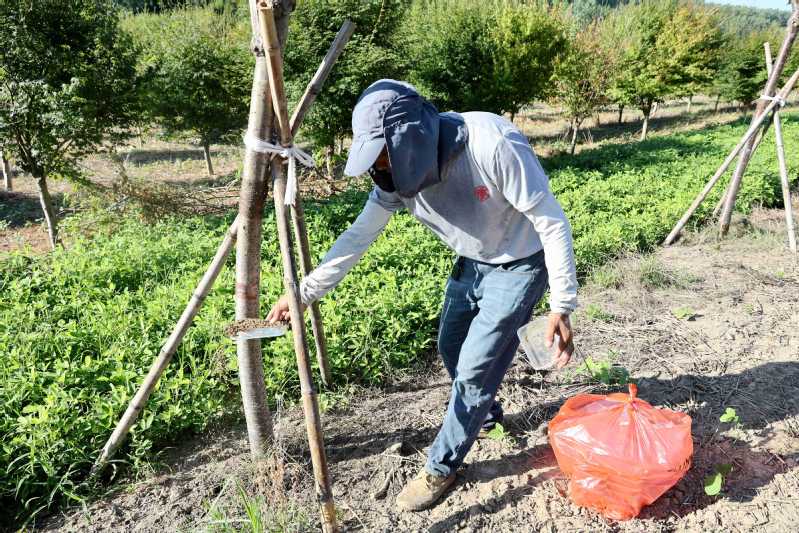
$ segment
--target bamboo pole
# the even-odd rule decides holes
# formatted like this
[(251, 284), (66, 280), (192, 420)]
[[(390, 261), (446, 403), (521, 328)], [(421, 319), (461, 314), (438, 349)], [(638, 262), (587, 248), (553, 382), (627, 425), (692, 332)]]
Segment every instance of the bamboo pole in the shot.
[[(343, 24), (333, 41), (327, 53), (307, 87), (292, 115), (290, 121), (292, 138), (297, 133), (298, 125), (302, 120), (321, 91), (324, 82), (331, 71), (333, 66), (354, 32), (355, 26), (351, 21), (347, 20)], [(315, 301), (310, 305), (310, 320), (315, 343), (317, 362), (324, 385), (329, 386), (332, 381), (326, 342), (319, 302)], [(313, 267), (311, 259), (307, 228), (301, 199), (298, 193), (294, 205), (290, 208), (295, 240), (298, 244), (300, 263), (303, 277), (308, 275)]]
[(180, 317), (175, 327), (153, 363), (147, 375), (103, 448), (101, 453), (94, 466), (95, 470), (104, 464), (115, 452), (124, 440), (138, 416), (145, 406), (152, 392), (202, 305), (206, 297), (222, 269), (235, 241), (238, 228), (236, 219), (225, 233), (223, 241), (192, 295), (190, 300)]
[[(297, 273), (291, 248), (291, 241), (286, 207), (284, 203), (286, 184), (286, 175), (282, 164), (273, 164), (271, 168), (273, 183), (273, 196), (283, 268), (284, 287), (288, 298), (294, 345), (297, 362), (306, 427), (314, 474), (317, 495), (321, 508), (322, 528), (325, 533), (332, 533), (337, 531), (335, 510), (321, 427), (321, 419), (309, 361), (303, 313), (299, 297)], [(259, 11), (261, 34), (267, 53), (272, 101), (280, 128), (281, 144), (285, 147), (291, 146), (293, 141), (287, 109), (282, 72), (282, 50), (279, 42), (272, 7), (261, 4)]]
[[(790, 250), (795, 254), (797, 253), (797, 247), (792, 210), (789, 180), (784, 147), (780, 114), (778, 108), (775, 108), (773, 115), (777, 153), (779, 166), (786, 221), (786, 225)], [(767, 40), (764, 44), (767, 69), (769, 77), (772, 73), (773, 68), (770, 44)]]
[[(95, 464), (95, 469), (103, 465), (116, 451), (126, 437), (146, 403), (153, 389), (165, 370), (173, 355), (201, 306), (232, 249), (238, 232), (238, 218), (236, 218), (228, 229), (211, 263), (199, 283), (170, 336), (152, 365), (143, 383), (137, 391), (104, 447), (100, 456)], [(316, 74), (323, 73), (321, 77), (315, 76), (300, 101), (297, 109), (304, 112), (295, 112), (291, 120), (292, 132), (296, 133), (299, 129), (306, 113), (319, 91), (352, 33), (348, 28), (355, 28), (348, 20), (343, 26), (330, 48), (337, 51), (334, 55), (329, 52)], [(311, 85), (315, 86), (316, 90), (311, 90)]]
[(13, 176), (12, 171), (8, 157), (0, 151), (0, 165), (2, 168), (3, 177), (4, 181), (4, 186), (6, 191), (13, 191), (13, 186), (12, 182)]
[[(779, 103), (775, 100), (771, 100), (761, 114), (755, 120), (736, 147), (731, 152), (716, 172), (703, 189), (697, 196), (688, 209), (676, 224), (664, 241), (662, 245), (667, 246), (673, 243), (687, 222), (718, 181), (721, 178), (735, 158), (753, 137), (765, 121), (769, 114)], [(779, 98), (785, 98), (791, 91), (799, 79), (799, 68), (788, 81), (783, 89), (779, 92)]]
[[(754, 152), (755, 139), (750, 139), (744, 148), (732, 177), (725, 198), (725, 202), (719, 220), (719, 233), (722, 237), (726, 235), (728, 231), (733, 210), (743, 175)], [(785, 37), (773, 68), (772, 74), (768, 78), (763, 94), (767, 96), (773, 96), (791, 51), (794, 42), (799, 32), (799, 1), (793, 0), (793, 12), (788, 22)], [(766, 100), (760, 99), (752, 119), (752, 124), (765, 112)]]

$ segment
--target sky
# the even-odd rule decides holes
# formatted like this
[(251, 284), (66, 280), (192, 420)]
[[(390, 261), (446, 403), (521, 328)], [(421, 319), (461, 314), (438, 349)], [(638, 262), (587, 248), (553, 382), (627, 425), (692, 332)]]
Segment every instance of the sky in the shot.
[(708, 0), (708, 3), (712, 3), (743, 6), (767, 8), (774, 8), (788, 11), (790, 9), (786, 0)]

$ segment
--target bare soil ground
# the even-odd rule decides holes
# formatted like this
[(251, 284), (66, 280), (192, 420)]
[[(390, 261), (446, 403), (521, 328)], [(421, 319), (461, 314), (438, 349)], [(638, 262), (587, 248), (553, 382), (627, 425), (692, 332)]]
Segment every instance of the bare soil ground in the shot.
[[(574, 317), (579, 350), (570, 370), (548, 373), (535, 372), (518, 357), (499, 393), (507, 414), (508, 438), (478, 440), (454, 486), (434, 508), (420, 513), (399, 513), (393, 501), (406, 480), (416, 473), (442, 419), (450, 388), (446, 374), (437, 362), (382, 389), (362, 390), (341, 399), (324, 413), (324, 430), (337, 507), (346, 531), (630, 531), (796, 531), (799, 512), (799, 266), (786, 248), (781, 211), (760, 211), (735, 224), (737, 234), (719, 243), (712, 231), (691, 235), (678, 245), (645, 257), (628, 257), (595, 273), (581, 292), (582, 307)], [(276, 413), (279, 449), (287, 461), (282, 469), (251, 470), (244, 428), (220, 429), (165, 453), (164, 466), (147, 479), (116, 488), (112, 494), (39, 525), (44, 529), (70, 531), (213, 531), (252, 530), (253, 515), (262, 518), (265, 531), (316, 531), (318, 523), (301, 409), (292, 406)], [(565, 482), (548, 444), (545, 427), (566, 398), (581, 392), (617, 390), (621, 387), (601, 385), (574, 371), (584, 357), (590, 357), (624, 366), (638, 383), (639, 396), (656, 405), (686, 412), (692, 417), (695, 452), (691, 469), (681, 481), (635, 519), (617, 523), (570, 503)], [(734, 466), (719, 497), (705, 496), (702, 480), (720, 463)], [(726, 407), (734, 407), (741, 418), (740, 428), (718, 422)]]

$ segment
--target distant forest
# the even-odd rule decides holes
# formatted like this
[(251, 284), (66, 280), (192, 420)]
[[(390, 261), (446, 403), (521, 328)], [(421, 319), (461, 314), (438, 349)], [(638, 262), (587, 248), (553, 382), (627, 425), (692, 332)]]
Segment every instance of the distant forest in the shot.
[[(741, 35), (745, 35), (755, 31), (760, 31), (775, 25), (785, 26), (790, 16), (790, 11), (749, 7), (721, 5), (695, 0), (699, 3), (704, 3), (710, 7), (717, 8), (721, 15), (723, 21), (722, 26), (729, 32)], [(621, 4), (626, 4), (636, 0), (572, 0), (568, 2), (573, 4), (574, 12), (578, 19), (584, 23), (604, 15)]]
[[(723, 22), (722, 26), (728, 31), (735, 34), (744, 35), (776, 25), (785, 26), (790, 16), (789, 11), (748, 7), (719, 5), (701, 0), (695, 0), (699, 3), (704, 3), (718, 9), (721, 14)], [(124, 8), (135, 12), (146, 11), (160, 11), (186, 5), (213, 4), (216, 9), (221, 10), (239, 7), (246, 10), (246, 0), (114, 0), (117, 4)], [(566, 3), (573, 5), (574, 14), (583, 24), (603, 16), (619, 5), (639, 1), (637, 0), (565, 0)], [(557, 4), (564, 0), (549, 0), (553, 4)], [(330, 1), (335, 4), (335, 0)]]

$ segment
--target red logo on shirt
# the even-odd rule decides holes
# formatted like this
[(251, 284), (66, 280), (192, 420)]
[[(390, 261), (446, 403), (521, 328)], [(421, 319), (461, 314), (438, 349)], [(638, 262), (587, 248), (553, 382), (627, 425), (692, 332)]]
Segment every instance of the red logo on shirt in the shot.
[(484, 202), (490, 198), (490, 193), (488, 188), (483, 185), (475, 187), (474, 192), (475, 196), (480, 202)]

